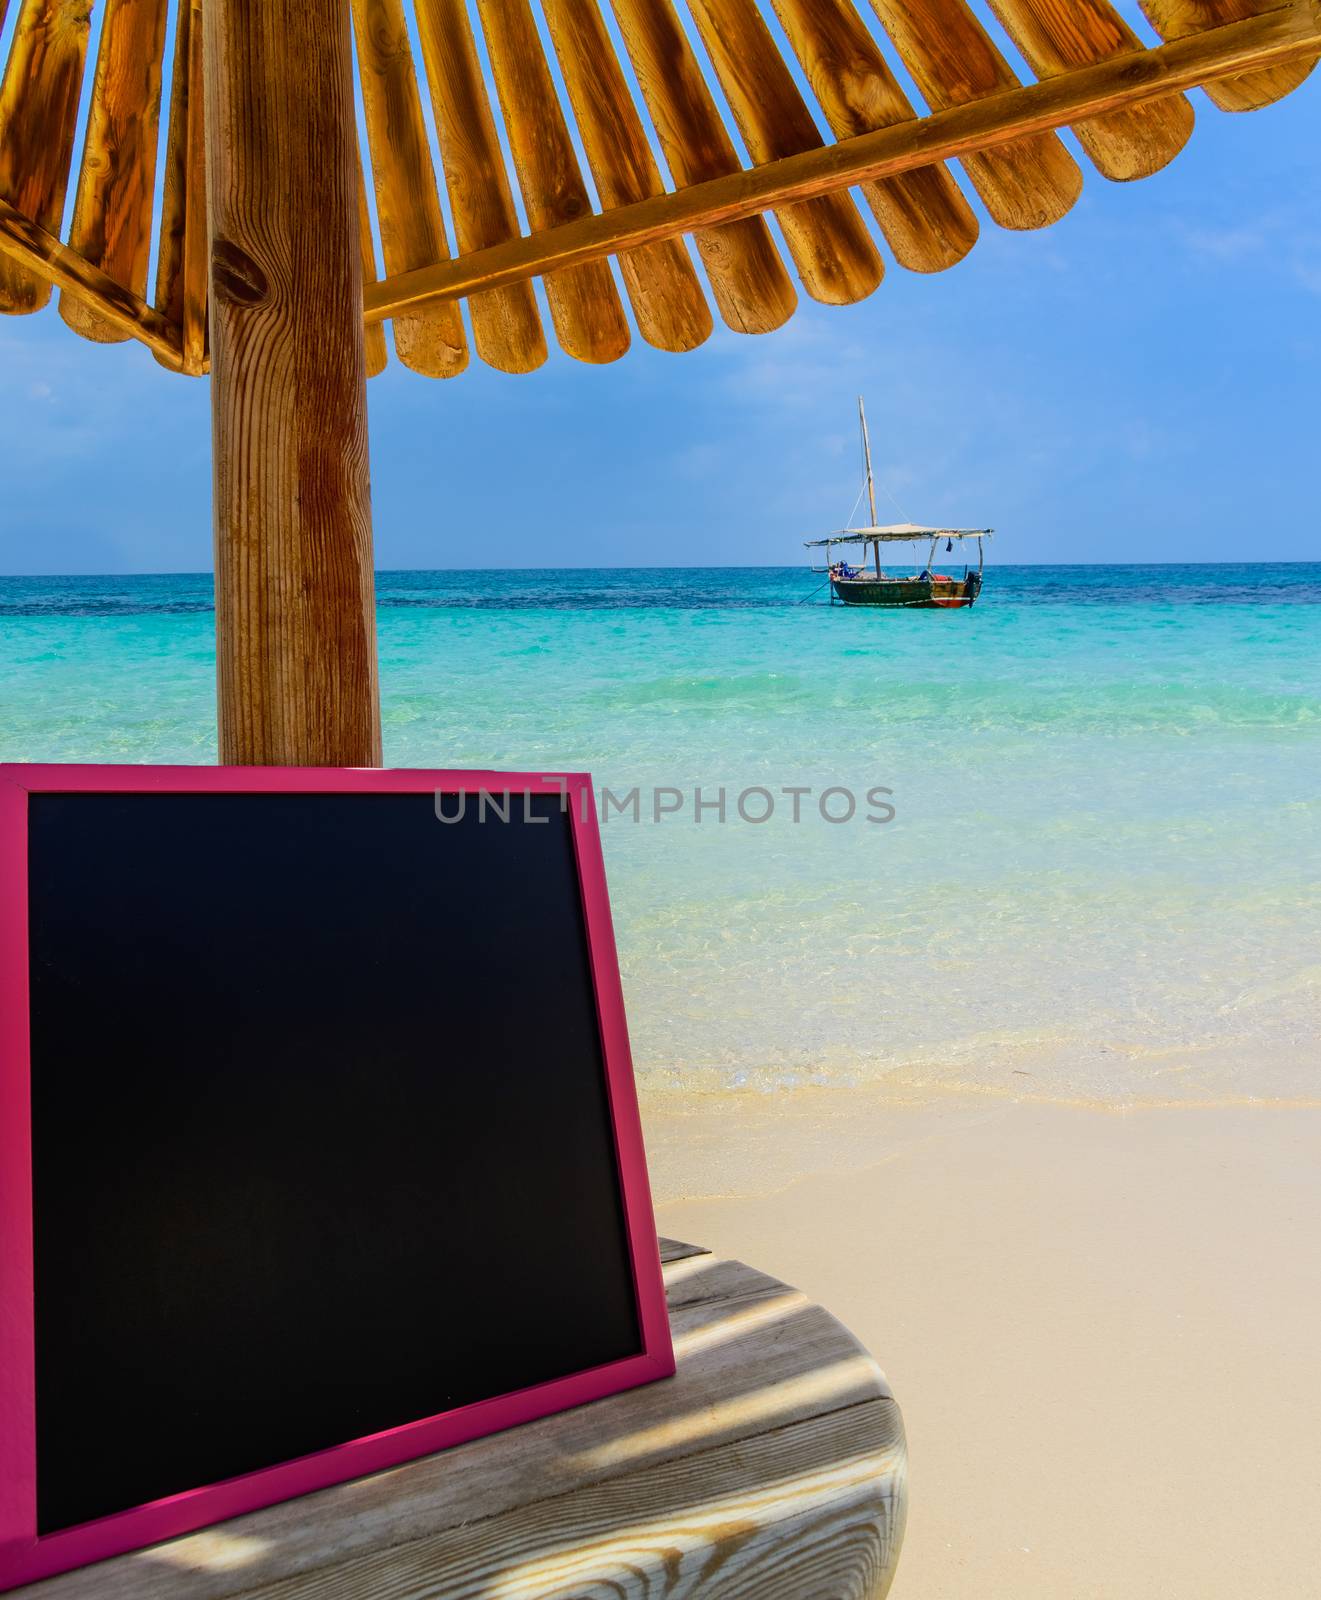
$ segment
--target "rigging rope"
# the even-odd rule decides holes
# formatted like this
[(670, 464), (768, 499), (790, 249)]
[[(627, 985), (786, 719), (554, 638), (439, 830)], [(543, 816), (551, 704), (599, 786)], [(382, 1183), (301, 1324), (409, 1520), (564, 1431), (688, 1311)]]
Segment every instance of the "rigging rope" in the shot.
[(882, 486), (885, 493), (892, 505), (898, 513), (901, 521), (907, 523), (911, 523), (913, 519), (909, 517), (907, 513), (899, 504), (897, 500), (886, 484), (882, 480)]
[[(912, 520), (882, 479), (883, 492), (899, 515), (899, 521), (907, 523)], [(864, 496), (867, 488), (865, 472), (863, 482), (844, 526), (849, 527), (853, 526), (853, 519)], [(877, 481), (873, 474), (873, 482)]]
[[(863, 461), (863, 483), (846, 526), (851, 526), (853, 516), (867, 488), (867, 445), (864, 437), (860, 442)], [(886, 483), (882, 480), (882, 489), (894, 508), (899, 513), (900, 522), (909, 522), (913, 520), (900, 505)], [(872, 482), (876, 482), (876, 475), (872, 472)]]

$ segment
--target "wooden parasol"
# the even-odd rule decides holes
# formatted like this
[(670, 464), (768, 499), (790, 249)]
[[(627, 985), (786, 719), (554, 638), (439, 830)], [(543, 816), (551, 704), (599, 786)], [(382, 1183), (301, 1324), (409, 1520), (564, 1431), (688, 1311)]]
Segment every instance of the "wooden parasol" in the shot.
[[(466, 299), (475, 356), (503, 372), (529, 373), (546, 359), (547, 343), (531, 280), (543, 279), (554, 340), (576, 359), (609, 363), (628, 350), (631, 322), (650, 345), (681, 352), (703, 343), (717, 313), (732, 329), (766, 333), (793, 314), (796, 288), (830, 305), (860, 301), (880, 284), (883, 260), (849, 189), (858, 188), (897, 262), (915, 272), (946, 269), (973, 248), (978, 223), (946, 162), (955, 159), (997, 225), (1033, 229), (1058, 220), (1078, 197), (1083, 175), (1055, 130), (1068, 127), (1102, 176), (1130, 180), (1163, 168), (1190, 137), (1194, 111), (1182, 92), (1199, 84), (1221, 110), (1260, 108), (1296, 88), (1321, 55), (1320, 0), (1142, 0), (1159, 43), (1148, 49), (1107, 0), (991, 0), (1002, 43), (963, 0), (872, 0), (870, 16), (840, 0), (698, 0), (609, 0), (539, 0), (378, 0), (103, 0), (19, 0), (0, 96), (0, 311), (36, 312), (58, 287), (60, 316), (89, 340), (139, 339), (170, 370), (212, 377), (220, 745), (223, 762), (363, 765), (380, 761), (364, 378), (384, 365), (386, 320), (401, 363), (431, 377), (457, 376), (470, 360), (459, 300)], [(60, 238), (93, 28), (99, 39), (69, 228)], [(167, 109), (162, 206), (153, 211), (163, 105)], [(454, 237), (451, 253), (432, 159), (438, 150)], [(889, 62), (900, 62), (929, 108), (915, 109)], [(1007, 41), (1037, 76), (1023, 83), (1004, 53)], [(355, 57), (368, 159), (359, 150)]]

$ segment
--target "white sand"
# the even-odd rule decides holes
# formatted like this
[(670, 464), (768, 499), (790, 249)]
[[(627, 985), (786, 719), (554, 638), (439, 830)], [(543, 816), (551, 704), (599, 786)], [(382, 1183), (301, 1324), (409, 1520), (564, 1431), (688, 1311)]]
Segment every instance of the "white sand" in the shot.
[(910, 1527), (893, 1594), (900, 1600), (1090, 1599), (1318, 1600), (1321, 1585), (1321, 1108), (1189, 1108), (1110, 1112), (990, 1099), (908, 1106), (871, 1091), (825, 1090), (790, 1094), (643, 1100), (661, 1231), (752, 1262), (813, 1294), (856, 1332), (882, 1362), (904, 1409), (912, 1458)]

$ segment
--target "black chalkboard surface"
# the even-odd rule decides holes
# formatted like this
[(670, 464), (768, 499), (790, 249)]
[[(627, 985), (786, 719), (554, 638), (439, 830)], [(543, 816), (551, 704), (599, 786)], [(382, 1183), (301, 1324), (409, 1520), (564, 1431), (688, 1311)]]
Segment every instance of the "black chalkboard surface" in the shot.
[[(598, 990), (604, 928), (590, 927), (599, 866), (594, 822), (543, 780), (499, 807), (452, 789), (438, 811), (434, 789), (457, 775), (350, 774), (355, 790), (27, 790), (35, 1543), (90, 1523), (236, 1479), (249, 1480), (253, 1505), (585, 1397), (574, 1390), (521, 1409), (507, 1399), (596, 1372), (595, 1393), (669, 1371), (655, 1323), (644, 1330), (654, 1250), (631, 1101), (620, 1110), (622, 1074), (604, 1058), (615, 1021)], [(375, 1455), (336, 1463), (318, 1453), (376, 1437)], [(457, 1413), (466, 1424), (414, 1438), (410, 1426)], [(157, 1522), (120, 1534), (114, 1548), (160, 1535)]]

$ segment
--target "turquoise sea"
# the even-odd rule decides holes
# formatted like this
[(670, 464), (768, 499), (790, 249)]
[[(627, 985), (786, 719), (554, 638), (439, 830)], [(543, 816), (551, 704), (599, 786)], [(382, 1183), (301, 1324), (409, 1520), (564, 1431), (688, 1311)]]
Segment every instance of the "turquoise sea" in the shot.
[[(638, 1069), (652, 1087), (778, 1086), (882, 1078), (905, 1094), (947, 1089), (1111, 1101), (1321, 1098), (1321, 564), (990, 567), (982, 600), (969, 612), (831, 609), (803, 569), (385, 572), (377, 580), (386, 759), (391, 764), (588, 770), (617, 797), (603, 828)], [(212, 606), (209, 576), (0, 578), (0, 760), (208, 762), (214, 758)], [(767, 789), (776, 809), (766, 823), (740, 819), (738, 796)], [(892, 821), (866, 822), (868, 789), (889, 788)], [(857, 799), (852, 821), (824, 821), (818, 800), (838, 816)], [(768, 808), (759, 792), (743, 796), (749, 816)]]

